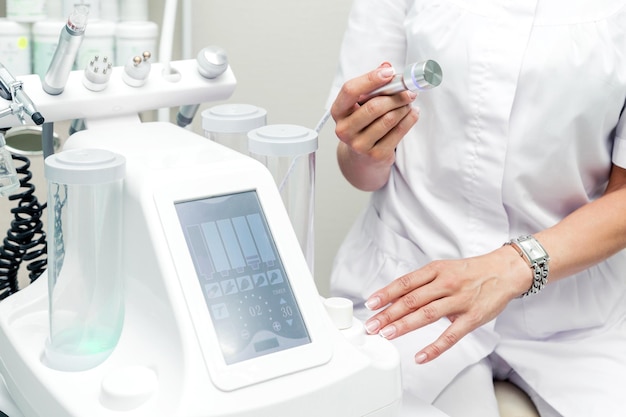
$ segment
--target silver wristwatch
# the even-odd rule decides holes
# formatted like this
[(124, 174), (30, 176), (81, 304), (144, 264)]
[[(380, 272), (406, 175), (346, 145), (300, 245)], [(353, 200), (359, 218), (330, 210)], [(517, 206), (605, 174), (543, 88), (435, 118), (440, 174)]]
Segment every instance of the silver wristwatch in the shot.
[(530, 288), (523, 294), (519, 297), (524, 297), (529, 295), (538, 293), (547, 283), (549, 270), (549, 257), (546, 251), (540, 243), (531, 235), (524, 235), (511, 240), (504, 244), (510, 245), (526, 260), (533, 271), (533, 282)]

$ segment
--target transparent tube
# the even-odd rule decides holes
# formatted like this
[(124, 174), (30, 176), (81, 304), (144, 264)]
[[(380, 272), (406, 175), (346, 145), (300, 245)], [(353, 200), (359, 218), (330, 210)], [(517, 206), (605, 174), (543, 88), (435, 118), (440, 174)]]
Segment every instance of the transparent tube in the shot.
[(314, 248), (315, 244), (314, 227), (315, 191), (315, 173), (317, 142), (317, 133), (303, 127), (291, 125), (269, 125), (252, 131), (248, 134), (250, 155), (265, 165), (273, 176), (297, 238), (310, 270), (314, 275)]
[(205, 132), (205, 136), (209, 139), (217, 143), (230, 148), (244, 154), (248, 154), (247, 143), (247, 137), (246, 132), (237, 133), (235, 132), (230, 132), (225, 133), (221, 132)]
[(265, 109), (253, 105), (247, 104), (230, 103), (215, 106), (205, 110), (201, 113), (202, 119), (202, 124), (205, 136), (213, 141), (243, 154), (248, 155), (248, 133), (252, 130), (266, 125), (267, 113)]
[(48, 273), (50, 326), (49, 339), (45, 349), (45, 363), (52, 368), (65, 371), (76, 371), (89, 369), (103, 362), (110, 355), (117, 344), (122, 330), (124, 316), (123, 281), (121, 265), (121, 254), (123, 179), (118, 176), (123, 170), (123, 159), (118, 157), (108, 158), (109, 152), (97, 150), (92, 154), (98, 157), (106, 152), (105, 169), (114, 174), (102, 173), (103, 181), (98, 181), (100, 175), (94, 170), (77, 171), (73, 174), (77, 181), (67, 181), (67, 172), (76, 166), (83, 168), (95, 160), (81, 157), (67, 158), (67, 151), (52, 155), (45, 160), (48, 181)]
[(258, 160), (268, 168), (275, 181), (294, 230), (310, 270), (314, 272), (314, 229), (315, 175), (315, 159), (316, 155), (314, 152), (307, 155), (299, 155), (292, 158), (286, 157), (266, 156), (251, 154), (254, 158)]

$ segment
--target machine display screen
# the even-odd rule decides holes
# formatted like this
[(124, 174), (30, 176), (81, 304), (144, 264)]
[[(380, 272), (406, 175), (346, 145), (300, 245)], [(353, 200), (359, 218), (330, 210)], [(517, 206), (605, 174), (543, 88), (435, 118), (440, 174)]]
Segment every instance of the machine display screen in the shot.
[(256, 357), (310, 343), (312, 343), (268, 226), (255, 190), (209, 198), (175, 203), (176, 209), (212, 321), (217, 334), (225, 362), (229, 365)]

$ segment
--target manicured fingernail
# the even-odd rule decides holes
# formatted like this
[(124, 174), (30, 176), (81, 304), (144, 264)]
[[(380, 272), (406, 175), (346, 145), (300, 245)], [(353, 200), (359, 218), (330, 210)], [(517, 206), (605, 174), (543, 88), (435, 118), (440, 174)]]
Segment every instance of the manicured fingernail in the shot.
[(368, 334), (373, 334), (377, 332), (380, 327), (380, 322), (377, 320), (376, 319), (366, 322), (365, 327)]
[(425, 362), (427, 358), (427, 357), (426, 353), (421, 353), (417, 355), (416, 354), (415, 361), (417, 364), (421, 364)]
[(417, 97), (417, 93), (413, 91), (409, 90), (408, 89), (407, 94), (411, 100), (413, 100)]
[(392, 325), (391, 325), (382, 329), (378, 334), (386, 339), (394, 336), (396, 332), (396, 327)]
[(383, 79), (385, 79), (389, 78), (393, 76), (395, 72), (393, 68), (388, 67), (384, 67), (378, 70), (378, 76)]
[(365, 307), (369, 310), (374, 310), (378, 308), (380, 304), (380, 298), (378, 297), (372, 297), (365, 302)]

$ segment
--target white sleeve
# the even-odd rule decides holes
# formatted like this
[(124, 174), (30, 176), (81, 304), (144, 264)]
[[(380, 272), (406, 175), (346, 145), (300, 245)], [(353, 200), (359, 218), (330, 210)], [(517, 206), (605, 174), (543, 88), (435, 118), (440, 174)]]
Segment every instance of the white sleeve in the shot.
[(626, 110), (624, 110), (620, 118), (620, 120), (616, 129), (616, 133), (613, 146), (612, 161), (614, 164), (623, 168), (626, 168)]
[(374, 69), (384, 62), (390, 62), (396, 70), (401, 69), (406, 65), (406, 57), (405, 18), (409, 7), (413, 2), (409, 0), (354, 0), (341, 47), (338, 68), (327, 103), (327, 109), (331, 105), (344, 82)]

